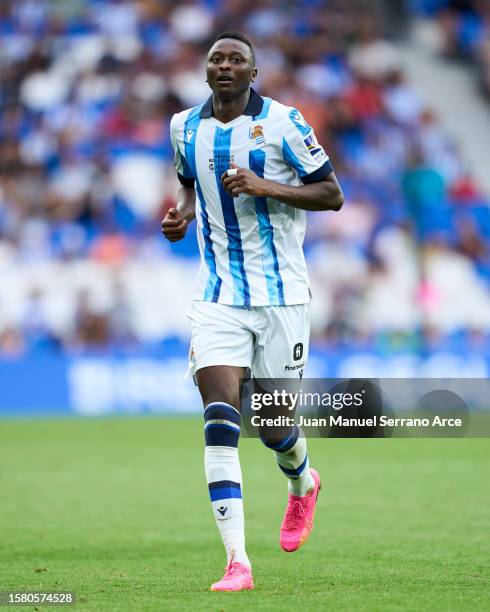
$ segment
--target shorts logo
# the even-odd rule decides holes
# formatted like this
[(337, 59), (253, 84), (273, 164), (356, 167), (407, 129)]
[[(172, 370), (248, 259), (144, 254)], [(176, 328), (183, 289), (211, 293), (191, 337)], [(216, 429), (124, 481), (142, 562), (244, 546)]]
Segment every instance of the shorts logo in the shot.
[(303, 372), (305, 365), (305, 361), (300, 361), (300, 362), (293, 364), (295, 365), (289, 364), (287, 363), (283, 364), (283, 367), (286, 372), (298, 372), (301, 378), (303, 374)]
[(249, 129), (249, 138), (250, 140), (254, 140), (256, 145), (260, 145), (265, 143), (265, 138), (263, 132), (263, 127), (260, 125), (254, 125), (256, 126), (251, 126)]
[(283, 362), (282, 366), (286, 372), (293, 372), (298, 373), (300, 380), (303, 375), (303, 371), (307, 362), (303, 359), (304, 353), (304, 347), (303, 343), (299, 342), (294, 345), (292, 352), (293, 362)]

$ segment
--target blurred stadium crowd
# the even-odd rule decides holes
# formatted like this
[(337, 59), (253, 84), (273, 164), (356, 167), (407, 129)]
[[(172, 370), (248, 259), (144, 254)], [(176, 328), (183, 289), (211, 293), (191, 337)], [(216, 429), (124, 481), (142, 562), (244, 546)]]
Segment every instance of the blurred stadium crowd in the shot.
[(210, 42), (218, 31), (236, 29), (246, 32), (255, 43), (259, 70), (258, 91), (301, 109), (332, 158), (347, 199), (342, 214), (311, 214), (306, 245), (313, 291), (313, 338), (337, 344), (378, 345), (394, 348), (486, 342), (490, 332), (490, 276), (488, 200), (481, 194), (460, 154), (436, 116), (407, 81), (396, 45), (383, 37), (368, 2), (337, 0), (281, 2), (274, 0), (182, 0), (3, 0), (0, 4), (0, 316), (0, 355), (16, 355), (35, 350), (84, 350), (110, 346), (130, 348), (189, 333), (184, 313), (192, 295), (197, 260), (195, 238), (171, 246), (160, 236), (160, 222), (166, 209), (174, 204), (177, 185), (167, 127), (172, 113), (202, 102), (209, 94), (204, 75), (204, 58)]
[(433, 19), (439, 31), (439, 46), (441, 53), (449, 59), (468, 61), (476, 65), (478, 78), (483, 92), (490, 101), (490, 3), (486, 0), (411, 0), (412, 8), (415, 14)]

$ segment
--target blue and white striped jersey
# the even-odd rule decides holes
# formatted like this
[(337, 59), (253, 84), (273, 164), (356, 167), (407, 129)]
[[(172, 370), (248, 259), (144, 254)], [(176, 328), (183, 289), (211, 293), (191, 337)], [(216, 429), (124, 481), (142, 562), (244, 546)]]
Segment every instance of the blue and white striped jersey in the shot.
[(233, 160), (239, 167), (249, 168), (260, 176), (283, 184), (296, 185), (320, 181), (333, 170), (328, 157), (317, 141), (313, 131), (298, 110), (260, 96), (253, 89), (244, 114), (225, 124), (212, 117), (212, 98), (202, 105), (173, 115), (170, 126), (171, 138), (175, 153), (175, 165), (181, 182), (187, 186), (194, 185), (197, 193), (196, 214), (201, 262), (195, 299), (239, 306), (293, 305), (310, 302), (309, 283), (302, 247), (306, 226), (306, 212), (269, 198), (259, 198), (242, 194), (234, 199), (223, 188), (220, 178)]

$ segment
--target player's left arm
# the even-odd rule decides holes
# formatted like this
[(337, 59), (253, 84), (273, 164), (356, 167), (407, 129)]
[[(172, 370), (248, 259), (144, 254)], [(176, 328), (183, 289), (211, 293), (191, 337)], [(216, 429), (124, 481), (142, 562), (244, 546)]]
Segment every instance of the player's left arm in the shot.
[(232, 165), (237, 171), (236, 175), (229, 177), (225, 172), (221, 178), (224, 186), (231, 195), (236, 196), (243, 193), (257, 197), (270, 197), (299, 209), (316, 211), (333, 210), (340, 210), (344, 201), (343, 194), (328, 156), (321, 145), (317, 141), (313, 130), (296, 109), (289, 109), (288, 114), (284, 118), (282, 125), (280, 149), (284, 163), (294, 169), (304, 185), (294, 186), (280, 183), (259, 177), (253, 171)]

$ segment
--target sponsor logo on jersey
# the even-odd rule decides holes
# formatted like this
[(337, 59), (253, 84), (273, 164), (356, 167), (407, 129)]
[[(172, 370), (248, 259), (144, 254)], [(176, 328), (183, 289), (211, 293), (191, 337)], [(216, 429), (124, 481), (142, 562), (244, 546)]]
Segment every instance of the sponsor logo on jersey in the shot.
[(313, 155), (314, 160), (319, 163), (320, 162), (325, 159), (326, 161), (327, 157), (327, 156), (324, 150), (321, 147), (320, 151)]
[(317, 163), (321, 162), (323, 160), (327, 159), (327, 156), (324, 150), (321, 146), (317, 141), (312, 130), (309, 135), (304, 139), (304, 142), (307, 147), (310, 154)]
[(218, 156), (218, 158), (208, 158), (208, 166), (210, 173), (214, 173), (216, 168), (216, 164), (218, 164), (220, 168), (223, 168), (223, 172), (230, 167), (230, 163), (235, 161), (233, 153), (231, 156)]
[(318, 162), (324, 157), (327, 157), (323, 149), (317, 141), (313, 131), (304, 139), (305, 146), (306, 145), (311, 156)]
[(256, 145), (260, 145), (265, 143), (265, 138), (263, 132), (263, 127), (260, 125), (254, 125), (249, 128), (249, 139), (254, 141)]
[(192, 139), (194, 135), (195, 131), (196, 130), (191, 129), (187, 129), (189, 130), (186, 130), (186, 140), (188, 143), (191, 142)]

